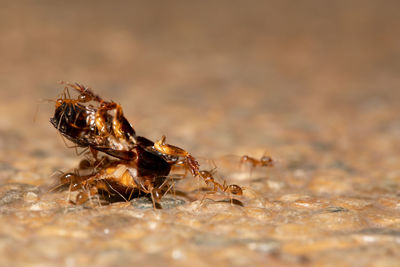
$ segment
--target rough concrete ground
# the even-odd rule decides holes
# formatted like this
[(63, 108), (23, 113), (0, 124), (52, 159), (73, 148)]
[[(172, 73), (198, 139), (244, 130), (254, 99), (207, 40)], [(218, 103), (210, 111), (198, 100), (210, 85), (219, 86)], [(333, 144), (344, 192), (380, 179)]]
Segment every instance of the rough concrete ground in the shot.
[[(293, 3), (288, 1), (154, 1), (150, 3), (115, 1), (78, 2), (30, 1), (0, 1), (0, 265), (63, 266), (124, 266), (128, 264), (200, 266), (307, 265), (330, 266), (398, 266), (400, 262), (400, 122), (399, 117), (400, 24), (398, 1), (310, 1)], [(248, 188), (240, 199), (244, 206), (230, 205), (229, 196), (207, 196), (205, 201), (184, 199), (170, 195), (164, 199), (166, 209), (154, 210), (145, 198), (103, 206), (76, 206), (66, 203), (68, 192), (48, 192), (48, 184), (55, 181), (54, 172), (74, 169), (82, 157), (66, 147), (49, 120), (53, 113), (54, 99), (63, 91), (57, 80), (75, 81), (89, 85), (100, 94), (121, 104), (127, 117), (140, 135), (156, 140), (164, 133), (170, 143), (186, 148), (211, 169), (213, 159), (220, 177)], [(240, 156), (246, 154), (260, 158), (266, 152), (278, 162), (274, 168), (250, 168), (239, 164)], [(190, 192), (198, 187), (197, 181), (189, 177), (176, 186)]]

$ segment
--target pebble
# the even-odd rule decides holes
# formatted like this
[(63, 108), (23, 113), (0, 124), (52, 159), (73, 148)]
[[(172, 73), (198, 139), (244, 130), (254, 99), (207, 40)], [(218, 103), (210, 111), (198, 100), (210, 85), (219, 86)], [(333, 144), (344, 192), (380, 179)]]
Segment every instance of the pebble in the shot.
[(39, 200), (39, 196), (36, 193), (32, 192), (27, 192), (24, 196), (24, 200), (27, 202), (34, 202)]
[(326, 171), (317, 174), (313, 177), (308, 185), (309, 190), (317, 194), (342, 194), (350, 192), (354, 189), (351, 183), (352, 180), (348, 178), (348, 175), (343, 173), (340, 171)]

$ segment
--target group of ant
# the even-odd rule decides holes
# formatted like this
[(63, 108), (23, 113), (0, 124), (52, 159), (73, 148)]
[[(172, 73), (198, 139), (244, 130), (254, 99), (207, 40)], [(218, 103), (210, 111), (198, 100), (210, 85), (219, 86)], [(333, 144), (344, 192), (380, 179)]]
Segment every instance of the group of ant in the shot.
[[(74, 201), (68, 200), (76, 204), (83, 204), (96, 195), (105, 195), (110, 198), (115, 197), (128, 201), (134, 197), (145, 195), (150, 196), (154, 207), (158, 207), (162, 197), (170, 191), (174, 184), (170, 174), (171, 169), (179, 168), (190, 172), (192, 176), (202, 179), (212, 193), (218, 191), (232, 195), (243, 195), (243, 188), (235, 184), (220, 183), (213, 177), (213, 171), (201, 170), (198, 162), (190, 153), (183, 149), (166, 143), (166, 137), (162, 136), (160, 140), (154, 142), (144, 137), (136, 135), (135, 130), (125, 117), (121, 106), (113, 101), (107, 101), (98, 96), (89, 88), (77, 83), (61, 83), (66, 85), (60, 98), (56, 100), (54, 117), (49, 120), (53, 126), (65, 137), (79, 147), (90, 150), (74, 172), (63, 173), (60, 178), (60, 186), (68, 186), (69, 191), (79, 191)], [(270, 157), (264, 156), (260, 160), (244, 155), (241, 159), (241, 163), (247, 163), (253, 167), (258, 166), (272, 166), (273, 162)], [(71, 98), (69, 88), (76, 90), (79, 95), (75, 98)], [(99, 151), (107, 154), (99, 158)]]

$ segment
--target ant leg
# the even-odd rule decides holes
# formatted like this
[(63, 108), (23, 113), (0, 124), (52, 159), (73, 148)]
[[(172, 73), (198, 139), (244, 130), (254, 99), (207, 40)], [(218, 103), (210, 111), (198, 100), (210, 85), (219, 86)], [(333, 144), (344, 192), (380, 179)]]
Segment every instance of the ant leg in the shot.
[(156, 202), (158, 205), (162, 197), (161, 194), (160, 190), (156, 188), (151, 187), (150, 189), (149, 187), (150, 195), (151, 193), (151, 197), (153, 204), (153, 209), (155, 210), (157, 209)]
[[(211, 192), (206, 192), (204, 193), (202, 198), (200, 202), (200, 205), (203, 205), (203, 203), (206, 198), (206, 196), (215, 194), (217, 192), (215, 191), (209, 191)], [(212, 199), (208, 199), (213, 201), (215, 200)]]
[(124, 202), (129, 202), (129, 200), (124, 197), (119, 191), (113, 188), (107, 180), (105, 180), (103, 181), (107, 184), (107, 188), (109, 188), (118, 195), (124, 200), (126, 201)]
[[(174, 197), (176, 197), (175, 186), (175, 182), (174, 182), (168, 177), (166, 177), (166, 178), (163, 182), (158, 188), (159, 192), (163, 194), (161, 195), (159, 199), (161, 202), (161, 198), (165, 196), (171, 189), (173, 186), (174, 190)], [(167, 186), (167, 181), (168, 183), (170, 179), (172, 182), (168, 187), (168, 189), (164, 192), (162, 193), (162, 189), (166, 184)]]
[(83, 150), (79, 152), (78, 149), (80, 146), (79, 147), (78, 145), (74, 147), (76, 155), (79, 156), (80, 156), (88, 151), (88, 148), (87, 147), (83, 149)]
[(98, 168), (106, 166), (107, 163), (109, 163), (109, 159), (105, 156), (104, 156), (99, 160), (96, 159), (94, 163), (95, 164), (93, 170), (94, 174), (95, 173), (98, 171)]
[[(83, 197), (88, 197), (86, 198), (87, 199), (83, 198), (81, 203), (83, 204), (84, 203), (87, 201), (89, 201), (91, 206), (93, 206), (93, 202), (92, 197), (94, 194), (92, 196), (92, 192), (91, 189), (94, 188), (92, 182), (94, 183), (93, 179), (92, 178), (90, 182), (89, 180), (87, 184), (85, 184), (89, 187), (90, 186), (91, 188), (87, 188), (86, 192), (84, 192)], [(77, 200), (79, 195), (79, 194), (83, 193), (81, 192), (80, 192), (77, 197)]]
[(162, 197), (164, 197), (171, 189), (173, 186), (174, 190), (173, 188), (174, 193), (174, 197), (176, 200), (176, 198), (175, 183), (173, 182), (163, 194)]
[(75, 175), (72, 173), (66, 173), (59, 170), (57, 170), (49, 177), (53, 177), (56, 176), (57, 172), (59, 175), (57, 177), (60, 181), (59, 185), (58, 183), (56, 184), (48, 190), (48, 192), (52, 192), (68, 184), (69, 180), (67, 177), (70, 175)]
[(98, 150), (95, 149), (90, 146), (89, 145), (89, 149), (92, 155), (96, 162), (98, 160), (97, 156), (98, 154)]
[[(60, 98), (64, 100), (67, 99), (71, 99), (69, 92), (69, 90), (68, 86), (65, 86), (63, 91), (60, 96)], [(61, 84), (66, 84), (62, 81), (58, 82)]]
[(67, 199), (67, 203), (70, 203), (71, 201), (71, 193), (72, 181), (69, 186), (68, 195)]
[(132, 198), (132, 196), (135, 190), (133, 189), (131, 189), (130, 196), (129, 194), (128, 200), (129, 202)]
[(69, 88), (67, 87), (65, 87), (66, 93), (68, 97), (68, 99), (71, 99), (71, 94), (70, 96)]
[(58, 185), (52, 189), (50, 190), (52, 191), (56, 189), (66, 185), (69, 184), (68, 191), (67, 203), (70, 203), (71, 201), (71, 192), (77, 190), (81, 188), (81, 184), (82, 182), (78, 179), (81, 178), (78, 173), (76, 169), (74, 172), (75, 173), (66, 173), (60, 176), (62, 177), (58, 178), (60, 179), (60, 185)]
[(98, 194), (99, 192), (97, 188), (95, 187), (93, 187), (89, 190), (90, 194), (90, 195), (95, 196), (97, 193), (97, 201), (99, 206), (103, 206), (101, 205), (100, 196)]

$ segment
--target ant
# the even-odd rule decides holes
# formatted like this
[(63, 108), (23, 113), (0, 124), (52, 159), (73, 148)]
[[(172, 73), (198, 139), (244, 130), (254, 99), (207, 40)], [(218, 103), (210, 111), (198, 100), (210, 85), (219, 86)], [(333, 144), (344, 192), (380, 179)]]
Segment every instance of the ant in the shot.
[(247, 155), (245, 155), (241, 157), (240, 164), (242, 164), (246, 162), (250, 163), (252, 167), (260, 166), (261, 167), (270, 167), (274, 166), (274, 162), (272, 158), (268, 156), (262, 156), (259, 160), (254, 158)]
[[(220, 183), (215, 182), (215, 179), (213, 175), (215, 168), (210, 171), (204, 170), (200, 170), (199, 174), (204, 180), (206, 184), (212, 183), (214, 186), (213, 190), (211, 192), (207, 192), (203, 197), (201, 201), (201, 203), (203, 202), (206, 196), (210, 194), (214, 194), (219, 190), (224, 193), (230, 194), (229, 195), (231, 204), (234, 204), (234, 200), (232, 196), (232, 195), (241, 196), (243, 195), (243, 188), (238, 185), (234, 184), (227, 184), (225, 180), (223, 184), (218, 184)], [(236, 200), (237, 204), (241, 202)]]
[(240, 161), (240, 165), (243, 166), (243, 164), (248, 164), (250, 167), (250, 176), (251, 176), (253, 169), (257, 167), (273, 167), (275, 163), (273, 159), (271, 157), (267, 156), (263, 156), (259, 159), (254, 158), (247, 155), (245, 155), (241, 157)]
[(214, 188), (213, 189), (214, 192), (217, 192), (218, 189), (223, 192), (230, 193), (236, 195), (242, 195), (242, 190), (240, 186), (233, 184), (227, 185), (225, 180), (222, 185), (219, 183), (215, 181), (213, 174), (213, 169), (212, 171), (202, 170), (203, 171), (199, 171), (199, 176), (204, 179), (205, 183), (208, 185), (209, 183), (213, 184)]

